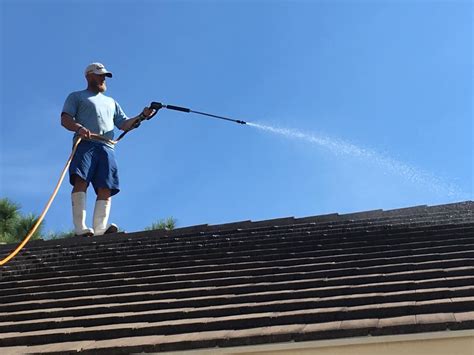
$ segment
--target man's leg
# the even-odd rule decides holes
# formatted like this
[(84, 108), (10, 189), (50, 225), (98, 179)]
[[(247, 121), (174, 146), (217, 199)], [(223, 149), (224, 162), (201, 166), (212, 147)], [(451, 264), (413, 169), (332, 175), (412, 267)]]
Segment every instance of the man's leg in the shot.
[(97, 200), (111, 200), (111, 190), (107, 188), (98, 188), (97, 191)]
[(108, 224), (111, 207), (111, 196), (115, 195), (119, 190), (118, 170), (116, 162), (114, 150), (106, 145), (98, 146), (98, 158), (100, 158), (92, 183), (97, 193), (97, 199), (94, 212), (94, 225), (95, 235), (100, 235), (117, 232), (118, 230), (117, 226), (113, 224)]
[(106, 188), (97, 188), (97, 198), (94, 211), (94, 235), (100, 235), (112, 233), (116, 233), (118, 230), (117, 226), (113, 224), (107, 225), (110, 214), (111, 206), (111, 190)]
[(88, 185), (86, 181), (81, 178), (80, 176), (76, 175), (75, 174), (74, 180), (73, 193), (80, 192), (86, 192), (87, 190)]
[(94, 231), (86, 226), (86, 193), (88, 185), (86, 181), (79, 177), (78, 175), (74, 175), (74, 185), (73, 190), (71, 196), (72, 203), (73, 221), (75, 229), (74, 230), (75, 235), (82, 236), (93, 236)]

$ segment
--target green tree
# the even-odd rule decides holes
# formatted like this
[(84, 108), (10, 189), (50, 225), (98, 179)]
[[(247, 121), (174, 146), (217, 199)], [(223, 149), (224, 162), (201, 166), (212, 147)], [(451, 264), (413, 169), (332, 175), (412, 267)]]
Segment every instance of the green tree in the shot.
[(3, 237), (3, 235), (10, 235), (14, 234), (16, 225), (20, 219), (19, 206), (6, 198), (2, 198), (0, 201), (0, 233)]
[(145, 228), (146, 231), (155, 230), (172, 230), (176, 227), (177, 221), (174, 217), (169, 217), (165, 219), (161, 219), (149, 226)]
[[(29, 214), (24, 217), (20, 212), (20, 205), (17, 204), (6, 198), (0, 198), (0, 243), (14, 243), (22, 240), (31, 229), (38, 219), (38, 217), (33, 214)], [(40, 239), (42, 235), (43, 224), (42, 222), (37, 230), (33, 235), (31, 239)]]

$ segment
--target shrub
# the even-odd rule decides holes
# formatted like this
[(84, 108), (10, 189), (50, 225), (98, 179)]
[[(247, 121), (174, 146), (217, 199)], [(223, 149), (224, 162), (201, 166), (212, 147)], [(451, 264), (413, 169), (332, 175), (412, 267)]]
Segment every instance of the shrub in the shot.
[(167, 217), (169, 218), (159, 220), (151, 225), (145, 228), (146, 231), (155, 230), (172, 230), (176, 227), (177, 221), (176, 219), (172, 217)]

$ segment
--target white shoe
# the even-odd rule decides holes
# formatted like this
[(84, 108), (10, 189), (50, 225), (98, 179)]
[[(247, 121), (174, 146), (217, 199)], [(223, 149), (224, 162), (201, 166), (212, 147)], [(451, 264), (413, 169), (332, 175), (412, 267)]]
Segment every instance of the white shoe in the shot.
[(86, 192), (77, 192), (71, 194), (72, 206), (73, 217), (74, 231), (75, 236), (91, 236), (94, 234), (94, 230), (87, 227), (85, 223), (86, 219)]
[(94, 230), (92, 228), (88, 228), (80, 231), (75, 230), (74, 232), (75, 236), (86, 237), (92, 237), (94, 234)]
[(118, 231), (118, 226), (116, 224), (112, 223), (113, 224), (109, 224), (105, 232), (103, 233), (106, 234), (110, 234), (117, 233)]
[(109, 218), (111, 206), (111, 199), (107, 200), (97, 200), (95, 205), (93, 222), (94, 220), (94, 231), (95, 231), (94, 235), (97, 236), (114, 233), (118, 232), (118, 227), (114, 224), (107, 224)]

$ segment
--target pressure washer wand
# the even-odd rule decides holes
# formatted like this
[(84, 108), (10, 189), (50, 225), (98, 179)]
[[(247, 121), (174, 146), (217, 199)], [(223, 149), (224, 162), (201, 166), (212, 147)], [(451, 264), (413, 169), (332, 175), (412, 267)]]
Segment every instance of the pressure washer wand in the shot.
[(241, 124), (248, 124), (244, 121), (234, 119), (222, 116), (196, 111), (187, 108), (171, 105), (167, 105), (157, 102), (152, 102), (150, 105), (151, 110), (152, 109), (156, 111), (150, 116), (146, 118), (141, 118), (135, 123), (131, 129), (122, 133), (115, 142), (116, 143), (122, 139), (127, 133), (136, 128), (138, 128), (143, 120), (148, 120), (155, 116), (158, 111), (163, 108), (188, 113), (193, 113), (211, 117), (215, 118), (229, 121)]
[[(207, 116), (215, 118), (229, 121), (241, 124), (246, 124), (246, 122), (244, 121), (233, 119), (226, 117), (197, 111), (192, 110), (188, 108), (181, 107), (172, 105), (162, 105), (162, 107), (167, 109), (179, 111), (189, 113), (193, 113)], [(158, 104), (156, 103), (152, 103), (152, 105), (154, 104)]]

